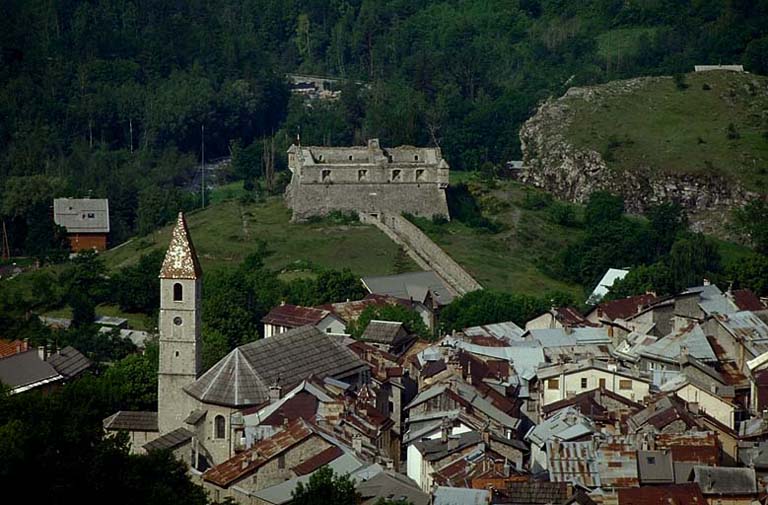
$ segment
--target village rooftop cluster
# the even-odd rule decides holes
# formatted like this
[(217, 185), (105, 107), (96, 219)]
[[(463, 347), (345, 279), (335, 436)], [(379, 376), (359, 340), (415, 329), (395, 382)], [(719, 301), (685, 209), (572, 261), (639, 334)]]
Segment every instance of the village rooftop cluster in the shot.
[[(237, 347), (209, 370), (200, 370), (200, 315), (202, 271), (184, 218), (180, 213), (161, 272), (160, 361), (157, 411), (118, 411), (103, 421), (107, 433), (128, 432), (133, 453), (168, 449), (188, 465), (190, 473), (217, 501), (229, 497), (242, 504), (288, 504), (293, 490), (324, 465), (354, 478), (365, 504), (384, 498), (423, 504), (610, 504), (671, 503), (750, 504), (765, 497), (765, 478), (768, 467), (768, 311), (764, 302), (748, 290), (722, 290), (706, 282), (673, 296), (644, 295), (598, 303), (586, 315), (570, 307), (555, 307), (521, 326), (505, 321), (464, 329), (428, 343), (415, 337), (399, 322), (371, 320), (358, 341), (346, 333), (366, 307), (396, 304), (415, 310), (432, 329), (453, 294), (432, 271), (361, 279), (369, 294), (361, 300), (343, 300), (314, 308), (280, 304), (263, 319), (266, 338)], [(1, 349), (0, 379), (16, 392), (55, 386), (85, 371), (90, 362), (71, 347), (49, 356), (44, 349), (28, 349), (24, 342), (11, 342)]]

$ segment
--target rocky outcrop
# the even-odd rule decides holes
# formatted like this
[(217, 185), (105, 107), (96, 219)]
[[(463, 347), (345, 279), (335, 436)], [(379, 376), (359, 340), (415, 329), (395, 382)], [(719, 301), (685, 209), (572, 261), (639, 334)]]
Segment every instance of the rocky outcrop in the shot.
[(520, 135), (524, 166), (521, 176), (523, 182), (545, 189), (559, 198), (578, 203), (584, 203), (591, 193), (597, 190), (606, 190), (623, 196), (628, 212), (641, 213), (653, 204), (666, 201), (677, 201), (687, 210), (693, 229), (723, 234), (723, 216), (731, 209), (742, 204), (757, 195), (746, 190), (735, 181), (716, 176), (693, 175), (655, 170), (650, 166), (630, 171), (609, 167), (599, 151), (575, 147), (566, 135), (574, 120), (572, 106), (574, 99), (590, 102), (598, 102), (610, 96), (629, 94), (655, 80), (670, 79), (666, 77), (648, 77), (615, 82), (594, 87), (572, 88), (561, 98), (545, 102), (521, 128)]

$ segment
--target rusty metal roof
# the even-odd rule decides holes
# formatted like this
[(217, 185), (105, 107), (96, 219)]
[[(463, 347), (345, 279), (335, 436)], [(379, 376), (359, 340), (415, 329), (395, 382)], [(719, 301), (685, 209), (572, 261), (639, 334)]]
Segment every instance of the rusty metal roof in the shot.
[(661, 504), (670, 505), (704, 505), (707, 503), (697, 483), (688, 483), (686, 484), (660, 486), (648, 486), (633, 488), (619, 489), (618, 494), (618, 505), (657, 505)]
[(292, 447), (306, 440), (315, 433), (312, 427), (301, 418), (292, 422), (284, 429), (271, 437), (261, 440), (248, 449), (222, 463), (207, 470), (203, 475), (204, 480), (222, 487), (227, 487), (232, 484), (251, 474), (273, 458)]
[(184, 215), (181, 211), (178, 215), (177, 222), (172, 232), (171, 240), (165, 256), (159, 277), (166, 279), (198, 279), (202, 274), (202, 270), (192, 241), (188, 229)]
[(332, 446), (297, 465), (292, 468), (293, 472), (298, 476), (310, 474), (322, 466), (326, 465), (343, 454), (343, 450), (336, 446)]
[(290, 328), (295, 328), (307, 325), (315, 325), (319, 323), (326, 317), (332, 313), (330, 311), (317, 308), (300, 306), (289, 304), (282, 304), (269, 311), (261, 320), (264, 323)]
[(618, 488), (639, 486), (639, 481), (637, 459), (637, 450), (635, 438), (631, 436), (614, 436), (600, 442), (597, 450), (598, 470), (602, 487)]
[(568, 482), (589, 488), (601, 487), (600, 475), (595, 447), (592, 441), (572, 442), (561, 441), (556, 439), (547, 441), (546, 447), (550, 480), (554, 482)]

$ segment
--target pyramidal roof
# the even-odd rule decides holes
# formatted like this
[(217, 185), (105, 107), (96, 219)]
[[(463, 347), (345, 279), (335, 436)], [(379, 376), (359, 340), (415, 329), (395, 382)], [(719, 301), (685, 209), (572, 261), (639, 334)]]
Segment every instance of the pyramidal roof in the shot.
[(232, 351), (191, 384), (184, 388), (187, 393), (205, 403), (236, 407), (259, 405), (269, 401), (269, 386), (279, 384), (285, 392), (296, 386), (308, 377), (344, 379), (365, 369), (368, 365), (361, 360), (336, 337), (328, 334), (313, 326), (303, 326), (272, 337), (258, 340), (240, 346)]
[(183, 212), (179, 212), (177, 222), (173, 230), (171, 239), (161, 270), (159, 277), (169, 279), (197, 279), (202, 275), (202, 271), (199, 262), (194, 246), (190, 237), (189, 232)]

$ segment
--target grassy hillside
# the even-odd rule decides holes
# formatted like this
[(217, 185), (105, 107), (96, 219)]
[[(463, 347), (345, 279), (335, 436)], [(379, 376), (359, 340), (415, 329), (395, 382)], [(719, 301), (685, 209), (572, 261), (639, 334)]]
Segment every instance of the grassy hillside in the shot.
[[(381, 275), (393, 273), (398, 247), (374, 227), (360, 224), (338, 224), (327, 220), (310, 224), (290, 223), (290, 212), (284, 205), (281, 198), (274, 197), (263, 203), (241, 204), (238, 199), (223, 200), (203, 210), (188, 214), (188, 224), (204, 270), (225, 265), (235, 265), (256, 249), (259, 240), (265, 241), (271, 254), (265, 261), (269, 268), (281, 270), (301, 269), (308, 263), (327, 268), (348, 268), (360, 275)], [(171, 227), (167, 226), (148, 236), (135, 239), (104, 254), (107, 265), (113, 269), (135, 262), (140, 255), (157, 249), (164, 250), (169, 242)]]
[[(653, 170), (698, 175), (723, 175), (741, 183), (747, 189), (764, 193), (768, 188), (768, 78), (751, 74), (717, 71), (685, 74), (682, 90), (671, 77), (648, 79), (640, 89), (629, 93), (602, 93), (598, 99), (566, 98), (575, 116), (567, 134), (576, 146), (599, 151), (610, 167), (620, 170), (633, 170), (647, 166)], [(621, 85), (613, 82), (608, 87)]]

